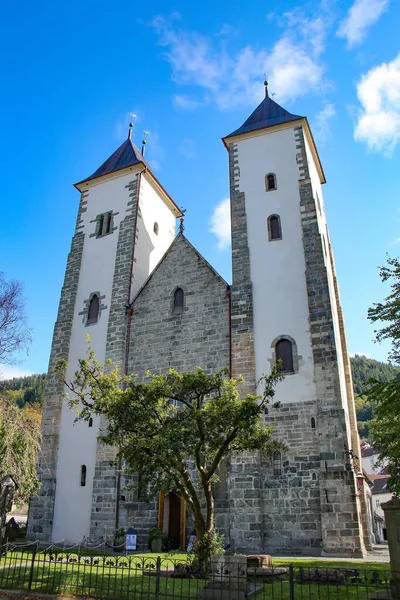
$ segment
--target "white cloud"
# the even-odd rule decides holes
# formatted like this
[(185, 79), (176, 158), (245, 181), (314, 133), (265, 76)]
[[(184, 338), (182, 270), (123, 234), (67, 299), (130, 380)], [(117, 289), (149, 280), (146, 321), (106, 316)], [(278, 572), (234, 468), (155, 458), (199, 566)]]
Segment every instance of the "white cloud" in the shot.
[(350, 8), (345, 18), (341, 23), (337, 32), (338, 36), (346, 39), (349, 47), (351, 47), (361, 43), (367, 34), (368, 30), (380, 17), (388, 9), (389, 0), (356, 0)]
[(164, 55), (171, 66), (173, 79), (176, 84), (184, 86), (196, 86), (203, 91), (195, 97), (177, 94), (174, 98), (174, 103), (177, 107), (187, 110), (195, 108), (199, 105), (213, 103), (221, 109), (227, 109), (239, 106), (252, 106), (262, 98), (261, 73), (267, 71), (272, 91), (277, 93), (279, 102), (286, 102), (321, 87), (324, 71), (320, 57), (325, 48), (325, 33), (327, 24), (321, 15), (314, 19), (306, 18), (298, 11), (284, 15), (287, 28), (279, 39), (268, 48), (255, 49), (247, 46), (228, 52), (228, 40), (221, 36), (206, 37), (194, 32), (177, 29), (175, 22), (160, 16), (153, 20), (152, 26), (159, 36), (159, 43), (166, 49)]
[(231, 243), (231, 228), (230, 205), (230, 199), (226, 198), (216, 205), (210, 220), (210, 231), (216, 235), (218, 242), (218, 247), (222, 250), (228, 247)]
[(33, 374), (32, 371), (28, 371), (16, 366), (0, 365), (0, 380), (6, 380), (14, 378), (27, 376)]
[(192, 110), (198, 107), (199, 106), (199, 102), (188, 97), (184, 95), (175, 95), (173, 99), (173, 104), (174, 102), (175, 106), (184, 110)]
[(329, 136), (330, 132), (330, 120), (335, 116), (336, 112), (333, 104), (326, 104), (322, 110), (315, 116), (315, 123), (314, 132), (316, 137), (323, 141)]
[(390, 154), (400, 140), (400, 53), (393, 61), (376, 66), (363, 76), (357, 86), (357, 94), (361, 104), (353, 137), (358, 141), (365, 142), (370, 149), (384, 152), (386, 154)]

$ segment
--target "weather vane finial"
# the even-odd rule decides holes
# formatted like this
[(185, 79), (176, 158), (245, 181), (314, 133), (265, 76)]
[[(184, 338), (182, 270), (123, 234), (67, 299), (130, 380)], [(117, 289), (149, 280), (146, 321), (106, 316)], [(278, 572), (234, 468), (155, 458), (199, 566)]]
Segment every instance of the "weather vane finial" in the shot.
[(149, 132), (145, 130), (143, 133), (142, 147), (141, 152), (144, 157), (145, 151), (145, 147), (147, 142), (146, 139), (146, 135), (150, 134), (149, 133)]
[(129, 140), (131, 140), (133, 125), (134, 127), (134, 123), (133, 121), (135, 117), (136, 119), (136, 114), (132, 113), (130, 114), (131, 120), (129, 124), (128, 137)]
[(181, 211), (182, 215), (180, 219), (179, 232), (181, 234), (183, 234), (184, 230), (184, 217), (187, 209), (181, 208)]
[(265, 96), (268, 97), (268, 85), (267, 74), (268, 73), (264, 72), (264, 82), (265, 92)]

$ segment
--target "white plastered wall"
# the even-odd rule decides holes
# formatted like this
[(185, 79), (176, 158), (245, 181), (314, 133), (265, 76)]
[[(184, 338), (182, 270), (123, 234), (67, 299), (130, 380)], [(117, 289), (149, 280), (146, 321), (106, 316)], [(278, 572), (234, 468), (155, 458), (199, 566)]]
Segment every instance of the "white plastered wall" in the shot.
[[(276, 337), (289, 334), (296, 342), (299, 356), (299, 372), (294, 375), (288, 375), (277, 388), (276, 399), (282, 402), (308, 401), (316, 398), (308, 315), (308, 304), (305, 277), (305, 266), (299, 205), (299, 168), (296, 162), (296, 148), (294, 127), (280, 130), (242, 140), (237, 143), (240, 173), (239, 190), (245, 193), (248, 234), (253, 289), (256, 372), (257, 380), (264, 373), (269, 372), (273, 351), (271, 344)], [(272, 213), (281, 216), (282, 240), (268, 241), (267, 220)], [(267, 192), (265, 188), (265, 175), (273, 172), (277, 179), (277, 190)]]
[[(135, 251), (135, 257), (136, 261), (133, 267), (134, 275), (133, 279), (131, 297), (133, 298), (160, 260), (172, 242), (175, 236), (176, 218), (169, 207), (160, 196), (151, 180), (144, 174), (141, 180), (139, 202), (140, 216), (137, 222), (138, 233), (137, 236), (138, 241)], [(154, 231), (154, 224), (158, 223), (158, 236)]]
[[(78, 365), (78, 359), (85, 356), (87, 351), (86, 334), (90, 335), (91, 345), (99, 362), (104, 363), (109, 310), (111, 300), (115, 261), (120, 223), (125, 218), (128, 204), (131, 200), (127, 186), (141, 169), (137, 166), (128, 173), (102, 182), (90, 185), (87, 200), (87, 211), (82, 214), (85, 237), (68, 359), (67, 379), (71, 380)], [(92, 428), (85, 422), (74, 423), (76, 415), (69, 407), (65, 399), (62, 412), (57, 470), (57, 484), (52, 538), (54, 542), (64, 540), (75, 543), (80, 542), (84, 536), (89, 536), (93, 481), (96, 457), (97, 437), (100, 420), (94, 416)], [(134, 286), (140, 286), (171, 243), (174, 235), (175, 216), (142, 175), (141, 184), (140, 204), (146, 231), (151, 227), (150, 238), (151, 244), (144, 243), (145, 236), (139, 234), (135, 251), (136, 256)], [(99, 321), (94, 325), (86, 326), (86, 316), (78, 314), (85, 309), (85, 302), (94, 291), (105, 297), (100, 303), (107, 307), (101, 311)], [(113, 226), (118, 228), (110, 234), (99, 238), (89, 236), (96, 229), (95, 217), (109, 211), (115, 212)], [(81, 465), (87, 465), (86, 486), (80, 486)], [(154, 219), (159, 223), (160, 236), (155, 236), (153, 229)], [(152, 245), (150, 260), (146, 255)], [(138, 228), (143, 225), (138, 218)]]

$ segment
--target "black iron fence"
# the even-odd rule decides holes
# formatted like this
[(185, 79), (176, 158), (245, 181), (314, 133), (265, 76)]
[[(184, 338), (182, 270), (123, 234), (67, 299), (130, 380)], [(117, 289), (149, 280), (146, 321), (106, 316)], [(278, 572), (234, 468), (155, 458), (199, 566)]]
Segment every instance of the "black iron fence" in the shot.
[(0, 548), (0, 590), (20, 590), (25, 593), (69, 595), (114, 600), (162, 600), (170, 598), (179, 599), (242, 600), (253, 597), (262, 600), (339, 600), (373, 600), (389, 597), (393, 585), (397, 585), (400, 575), (391, 573), (387, 564), (377, 568), (357, 568), (353, 566), (338, 568), (325, 568), (322, 561), (318, 568), (300, 566), (291, 564), (278, 566), (268, 565), (259, 566), (241, 556), (226, 556), (215, 559), (208, 570), (200, 569), (189, 559), (179, 560), (173, 556), (164, 558), (154, 556), (122, 555), (116, 556), (92, 550), (66, 550), (52, 546), (43, 549), (35, 545), (7, 545)]

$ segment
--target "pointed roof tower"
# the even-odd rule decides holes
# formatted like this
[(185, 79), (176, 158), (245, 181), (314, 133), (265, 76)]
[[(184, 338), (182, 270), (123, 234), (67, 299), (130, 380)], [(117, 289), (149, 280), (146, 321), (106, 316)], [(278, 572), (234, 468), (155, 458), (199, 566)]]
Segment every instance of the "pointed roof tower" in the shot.
[(89, 187), (91, 183), (102, 178), (121, 172), (121, 175), (135, 167), (141, 165), (142, 169), (160, 192), (171, 205), (176, 217), (182, 216), (181, 211), (172, 198), (154, 175), (149, 164), (145, 159), (143, 154), (132, 141), (131, 134), (133, 125), (130, 122), (128, 137), (114, 153), (91, 175), (73, 186), (82, 192)]
[(132, 141), (131, 138), (131, 130), (130, 128), (128, 138), (123, 143), (99, 168), (90, 176), (74, 185), (77, 187), (84, 183), (115, 172), (130, 167), (140, 164), (142, 164), (150, 169), (149, 165), (145, 160), (143, 155)]
[(259, 105), (245, 122), (236, 130), (224, 138), (225, 139), (258, 130), (285, 123), (292, 121), (303, 119), (304, 117), (290, 113), (269, 97), (268, 90), (268, 84), (266, 80), (264, 83), (265, 89), (265, 98)]
[(306, 117), (290, 113), (269, 97), (268, 90), (268, 83), (265, 79), (264, 83), (265, 89), (265, 98), (242, 125), (238, 129), (221, 139), (227, 149), (232, 138), (237, 138), (241, 136), (248, 136), (260, 134), (266, 129), (274, 127), (278, 127), (295, 121), (299, 121), (303, 123), (319, 168), (321, 183), (325, 183), (325, 177), (314, 140)]

